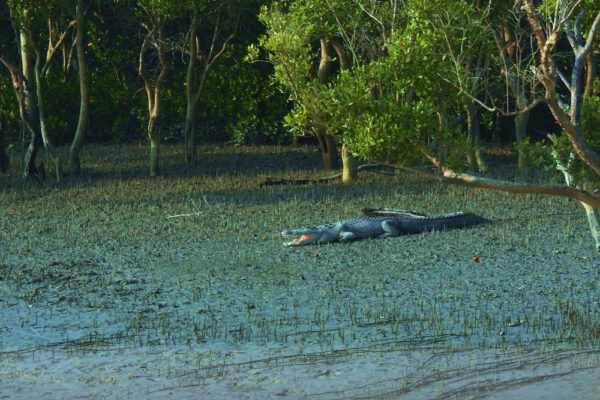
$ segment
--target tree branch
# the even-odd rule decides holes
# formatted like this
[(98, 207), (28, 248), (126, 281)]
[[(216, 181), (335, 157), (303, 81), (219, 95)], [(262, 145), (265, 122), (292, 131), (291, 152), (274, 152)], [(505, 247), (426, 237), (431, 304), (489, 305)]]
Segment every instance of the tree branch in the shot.
[[(46, 57), (46, 61), (41, 71), (41, 75), (44, 75), (48, 69), (51, 61), (56, 53), (63, 43), (67, 35), (69, 29), (76, 25), (76, 20), (72, 20), (61, 34), (58, 39), (55, 45), (52, 45), (52, 47), (48, 53)], [(31, 41), (31, 36), (30, 39)]]
[(373, 162), (425, 176), (447, 183), (460, 185), (475, 188), (523, 194), (539, 194), (570, 198), (575, 199), (596, 208), (600, 208), (600, 198), (582, 190), (575, 188), (562, 185), (537, 184), (531, 183), (523, 183), (480, 177), (468, 174), (458, 173), (451, 169), (446, 167), (434, 157), (424, 152), (425, 157), (434, 165), (438, 168), (442, 175), (419, 169), (404, 166), (394, 162), (375, 160)]
[(558, 67), (556, 64), (556, 63), (552, 57), (551, 57), (554, 67), (554, 69), (561, 80), (566, 87), (567, 89), (571, 90), (573, 86), (571, 84), (567, 78)]
[(591, 27), (583, 50), (586, 55), (590, 53), (591, 51), (595, 36), (600, 28), (600, 12), (598, 12)]

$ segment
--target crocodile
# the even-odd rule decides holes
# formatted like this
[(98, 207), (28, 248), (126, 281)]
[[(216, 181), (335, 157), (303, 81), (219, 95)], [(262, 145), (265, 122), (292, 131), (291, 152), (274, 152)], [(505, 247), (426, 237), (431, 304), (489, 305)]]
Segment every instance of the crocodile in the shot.
[(458, 212), (454, 213), (434, 216), (400, 217), (380, 215), (355, 218), (317, 226), (282, 231), (282, 235), (287, 236), (294, 235), (299, 237), (292, 241), (283, 243), (285, 247), (306, 245), (315, 243), (320, 244), (332, 242), (346, 242), (370, 238), (376, 238), (393, 237), (408, 234), (414, 234), (427, 231), (468, 227), (478, 225), (490, 223), (491, 221), (475, 214)]

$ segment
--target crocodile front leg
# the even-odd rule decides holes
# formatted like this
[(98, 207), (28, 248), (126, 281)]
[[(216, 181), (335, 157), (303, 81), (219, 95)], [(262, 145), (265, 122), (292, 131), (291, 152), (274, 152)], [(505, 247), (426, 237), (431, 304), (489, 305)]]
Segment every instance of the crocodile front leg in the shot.
[(349, 231), (341, 231), (339, 235), (340, 239), (340, 241), (344, 242), (353, 241), (361, 238), (353, 232)]

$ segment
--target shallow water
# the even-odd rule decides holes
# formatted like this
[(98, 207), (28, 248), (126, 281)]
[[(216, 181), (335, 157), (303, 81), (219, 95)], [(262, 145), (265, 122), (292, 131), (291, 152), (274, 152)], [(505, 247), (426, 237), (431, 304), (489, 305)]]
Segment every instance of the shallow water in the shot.
[(3, 399), (57, 399), (61, 398), (156, 399), (176, 398), (181, 399), (242, 399), (289, 398), (344, 399), (363, 398), (418, 399), (578, 399), (589, 400), (596, 399), (600, 386), (600, 352), (550, 351), (543, 353), (526, 349), (494, 350), (468, 349), (434, 349), (412, 350), (386, 347), (349, 349), (331, 352), (311, 352), (296, 348), (273, 346), (221, 346), (212, 344), (187, 348), (163, 346), (152, 348), (84, 351), (80, 349), (66, 350), (60, 349), (23, 352), (3, 356), (0, 360), (0, 394)]

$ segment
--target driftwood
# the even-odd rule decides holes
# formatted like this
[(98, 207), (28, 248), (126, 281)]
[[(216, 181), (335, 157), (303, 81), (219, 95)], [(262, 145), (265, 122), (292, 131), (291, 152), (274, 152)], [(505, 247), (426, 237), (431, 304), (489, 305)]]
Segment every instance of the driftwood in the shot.
[[(259, 184), (259, 187), (278, 185), (297, 185), (314, 184), (323, 183), (338, 179), (342, 177), (343, 173), (339, 173), (331, 176), (315, 179), (276, 179), (268, 178)], [(388, 175), (394, 175), (397, 173), (389, 171), (379, 170), (377, 169), (381, 168), (385, 168), (387, 166), (380, 164), (364, 164), (357, 167), (357, 171), (365, 170), (370, 172), (383, 174)]]

